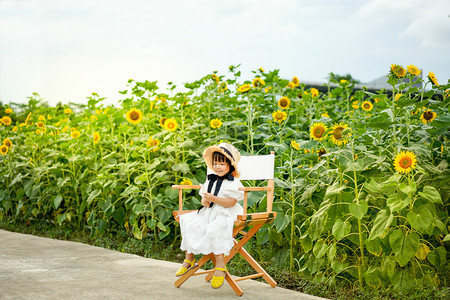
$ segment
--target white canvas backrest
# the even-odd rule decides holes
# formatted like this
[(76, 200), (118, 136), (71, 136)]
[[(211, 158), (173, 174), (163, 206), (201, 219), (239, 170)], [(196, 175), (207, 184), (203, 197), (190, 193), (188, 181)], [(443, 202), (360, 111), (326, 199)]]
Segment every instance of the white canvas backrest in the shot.
[(241, 173), (240, 180), (261, 180), (274, 179), (275, 154), (269, 154), (267, 155), (242, 156), (238, 165), (238, 169)]
[[(273, 153), (268, 155), (242, 156), (238, 165), (238, 169), (241, 173), (240, 180), (263, 180), (274, 179), (274, 174), (275, 156)], [(207, 168), (207, 174), (212, 174), (215, 172)]]

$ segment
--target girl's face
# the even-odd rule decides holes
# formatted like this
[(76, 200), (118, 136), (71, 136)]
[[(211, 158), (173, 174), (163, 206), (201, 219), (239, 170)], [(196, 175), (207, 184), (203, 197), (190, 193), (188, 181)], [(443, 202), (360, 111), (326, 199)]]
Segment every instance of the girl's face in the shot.
[(229, 172), (230, 168), (228, 162), (224, 161), (214, 161), (213, 164), (213, 169), (215, 173), (219, 176), (223, 176), (225, 175)]

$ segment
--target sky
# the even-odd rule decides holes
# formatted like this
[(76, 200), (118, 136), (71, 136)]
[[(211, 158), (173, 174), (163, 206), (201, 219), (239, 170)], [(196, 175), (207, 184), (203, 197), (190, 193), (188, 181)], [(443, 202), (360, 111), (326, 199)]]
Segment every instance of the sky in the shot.
[(118, 92), (127, 89), (128, 79), (157, 81), (161, 93), (167, 92), (167, 83), (172, 82), (177, 85), (176, 91), (184, 91), (184, 83), (192, 82), (216, 70), (219, 75), (228, 75), (228, 66), (241, 64), (241, 81), (253, 79), (253, 72), (261, 67), (267, 71), (278, 69), (281, 77), (289, 79), (296, 75), (302, 82), (325, 83), (330, 72), (343, 75), (348, 73), (364, 83), (386, 75), (392, 63), (405, 66), (412, 64), (422, 69), (425, 76), (432, 70), (440, 82), (446, 83), (450, 76), (450, 0), (207, 0), (0, 0), (0, 103), (26, 103), (35, 91), (50, 105), (58, 103), (87, 103), (87, 98), (94, 92), (105, 98), (104, 104), (117, 104), (124, 96)]

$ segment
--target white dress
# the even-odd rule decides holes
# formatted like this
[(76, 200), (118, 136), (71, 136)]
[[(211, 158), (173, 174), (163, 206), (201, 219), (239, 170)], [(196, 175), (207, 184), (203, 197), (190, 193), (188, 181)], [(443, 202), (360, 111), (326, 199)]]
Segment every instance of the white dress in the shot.
[[(243, 207), (237, 202), (233, 207), (226, 208), (214, 202), (213, 207), (203, 208), (199, 211), (191, 212), (180, 216), (180, 224), (182, 239), (180, 249), (195, 254), (209, 254), (212, 252), (216, 255), (223, 254), (227, 256), (234, 245), (233, 236), (233, 231), (234, 223), (237, 219), (237, 215), (243, 214)], [(230, 197), (242, 202), (244, 196), (244, 192), (237, 189), (243, 186), (239, 179), (235, 178), (233, 181), (223, 180), (221, 187), (217, 196), (225, 198)], [(202, 186), (199, 193), (202, 197), (207, 192), (208, 180)], [(211, 194), (215, 191), (216, 181), (212, 187)]]

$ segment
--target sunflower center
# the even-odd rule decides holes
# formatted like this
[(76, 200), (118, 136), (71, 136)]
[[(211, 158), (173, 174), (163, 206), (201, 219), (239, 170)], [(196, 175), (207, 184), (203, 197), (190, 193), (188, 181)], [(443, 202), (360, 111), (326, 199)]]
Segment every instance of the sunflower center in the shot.
[(171, 129), (174, 128), (175, 124), (171, 122), (168, 124), (167, 123), (167, 127)]
[(314, 133), (315, 137), (319, 137), (318, 138), (322, 137), (325, 131), (324, 128), (320, 127), (319, 127), (315, 129)]
[(344, 128), (342, 127), (338, 127), (334, 129), (332, 135), (333, 133), (333, 137), (337, 140), (338, 140), (342, 139), (343, 135), (343, 132)]
[(283, 114), (279, 113), (276, 115), (276, 119), (279, 120), (283, 119)]
[(288, 106), (288, 102), (287, 99), (283, 98), (285, 99), (281, 99), (280, 101), (280, 105), (283, 107), (284, 107)]
[(363, 105), (365, 109), (370, 109), (370, 104), (366, 103), (363, 104)]
[(130, 118), (135, 121), (139, 119), (139, 113), (135, 111), (132, 111), (130, 114)]
[(423, 113), (423, 118), (428, 121), (432, 119), (433, 117), (433, 113), (429, 111), (427, 111)]
[(405, 168), (409, 168), (412, 164), (412, 162), (410, 158), (408, 157), (404, 157), (400, 162), (401, 167), (407, 169)]

